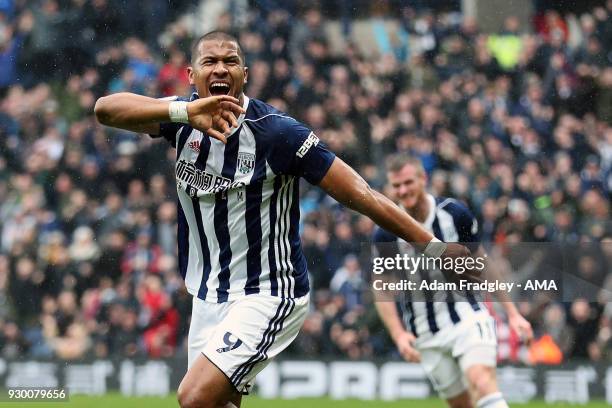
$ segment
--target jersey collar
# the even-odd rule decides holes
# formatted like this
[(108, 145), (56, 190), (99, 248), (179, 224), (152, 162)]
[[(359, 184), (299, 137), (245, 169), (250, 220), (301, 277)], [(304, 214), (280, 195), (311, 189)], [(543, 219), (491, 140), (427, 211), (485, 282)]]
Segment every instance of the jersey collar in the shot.
[(431, 229), (436, 215), (436, 201), (433, 195), (429, 194), (425, 195), (429, 205), (429, 209), (428, 214), (423, 224), (426, 228)]
[[(231, 132), (228, 137), (234, 134), (242, 125), (246, 116), (246, 113), (243, 113), (237, 118), (238, 126), (239, 127), (234, 128)], [(248, 97), (243, 93), (243, 106), (242, 106), (245, 111), (248, 109), (250, 98)]]

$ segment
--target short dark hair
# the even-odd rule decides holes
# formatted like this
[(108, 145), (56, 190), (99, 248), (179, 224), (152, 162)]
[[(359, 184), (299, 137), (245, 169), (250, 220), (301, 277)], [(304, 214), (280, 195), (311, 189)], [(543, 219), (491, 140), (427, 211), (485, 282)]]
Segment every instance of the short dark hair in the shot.
[(229, 33), (221, 31), (211, 31), (201, 36), (193, 42), (191, 49), (191, 58), (192, 64), (198, 52), (198, 48), (200, 44), (204, 41), (213, 40), (217, 40), (231, 42), (235, 42), (237, 46), (237, 50), (242, 64), (246, 65), (245, 57), (237, 37)]
[(392, 173), (398, 172), (404, 168), (407, 164), (413, 165), (421, 174), (425, 174), (424, 168), (421, 161), (418, 157), (412, 156), (408, 154), (403, 153), (399, 153), (393, 155), (386, 160), (386, 168), (387, 172)]

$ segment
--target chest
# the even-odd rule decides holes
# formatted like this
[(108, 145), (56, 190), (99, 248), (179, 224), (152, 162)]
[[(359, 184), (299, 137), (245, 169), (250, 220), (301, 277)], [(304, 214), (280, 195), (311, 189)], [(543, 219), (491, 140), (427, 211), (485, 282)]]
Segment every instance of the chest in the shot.
[(218, 193), (233, 189), (238, 189), (256, 183), (263, 182), (267, 179), (268, 167), (266, 163), (265, 150), (257, 147), (254, 136), (248, 127), (243, 126), (228, 138), (227, 145), (194, 129), (186, 139), (182, 147), (178, 152), (175, 169), (177, 187), (187, 192), (191, 196), (199, 196)]

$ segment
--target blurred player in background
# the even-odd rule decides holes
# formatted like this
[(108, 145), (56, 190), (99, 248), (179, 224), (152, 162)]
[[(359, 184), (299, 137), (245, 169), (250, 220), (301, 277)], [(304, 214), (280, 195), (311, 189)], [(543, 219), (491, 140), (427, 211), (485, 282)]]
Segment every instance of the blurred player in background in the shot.
[[(402, 318), (394, 301), (377, 301), (376, 307), (402, 357), (408, 361), (421, 363), (437, 392), (453, 408), (507, 408), (508, 406), (498, 388), (495, 375), (497, 342), (494, 321), (484, 305), (469, 291), (463, 300), (454, 299), (452, 293), (445, 293), (445, 301), (417, 301), (406, 296), (400, 303)], [(394, 197), (407, 212), (442, 241), (466, 243), (474, 256), (482, 256), (483, 251), (479, 244), (478, 223), (470, 211), (461, 203), (451, 198), (434, 197), (426, 191), (427, 176), (419, 159), (405, 155), (396, 155), (387, 162), (387, 179)], [(533, 336), (531, 326), (520, 314), (513, 303), (504, 299), (503, 305), (508, 316), (510, 327), (528, 342)], [(375, 233), (374, 239), (377, 253), (393, 257), (402, 250), (398, 244), (401, 240), (394, 234), (378, 228)], [(431, 281), (434, 277), (422, 273), (421, 278)]]
[[(159, 100), (129, 93), (120, 93), (100, 98), (96, 105), (96, 116), (102, 124), (163, 137), (177, 149), (176, 174), (179, 219), (178, 224), (179, 268), (188, 290), (194, 297), (191, 323), (188, 340), (188, 370), (178, 390), (178, 399), (182, 407), (227, 407), (240, 406), (242, 394), (247, 393), (256, 374), (263, 369), (270, 359), (286, 348), (297, 335), (308, 311), (309, 291), (306, 262), (301, 249), (299, 231), (299, 177), (318, 185), (341, 203), (368, 216), (386, 229), (407, 240), (423, 243), (420, 249), (428, 256), (463, 256), (470, 253), (463, 245), (442, 243), (390, 200), (371, 189), (361, 177), (323, 146), (312, 131), (289, 116), (258, 100), (248, 98), (242, 91), (249, 75), (241, 48), (233, 36), (220, 32), (211, 32), (195, 41), (188, 73), (190, 82), (196, 89), (189, 102), (176, 99)], [(233, 105), (235, 100), (242, 108)]]

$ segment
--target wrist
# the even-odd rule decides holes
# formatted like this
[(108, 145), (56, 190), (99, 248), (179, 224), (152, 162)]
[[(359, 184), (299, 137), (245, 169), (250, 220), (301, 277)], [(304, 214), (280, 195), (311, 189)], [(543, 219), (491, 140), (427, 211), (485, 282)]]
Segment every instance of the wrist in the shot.
[(433, 258), (437, 258), (441, 257), (444, 252), (445, 252), (448, 245), (435, 237), (433, 237), (425, 247), (423, 251), (423, 254), (429, 257)]
[(394, 343), (397, 343), (399, 338), (405, 331), (403, 328), (397, 328), (397, 329), (390, 332), (390, 336)]
[(189, 124), (189, 117), (187, 109), (188, 102), (182, 101), (173, 101), (169, 103), (168, 110), (169, 117), (171, 122)]

